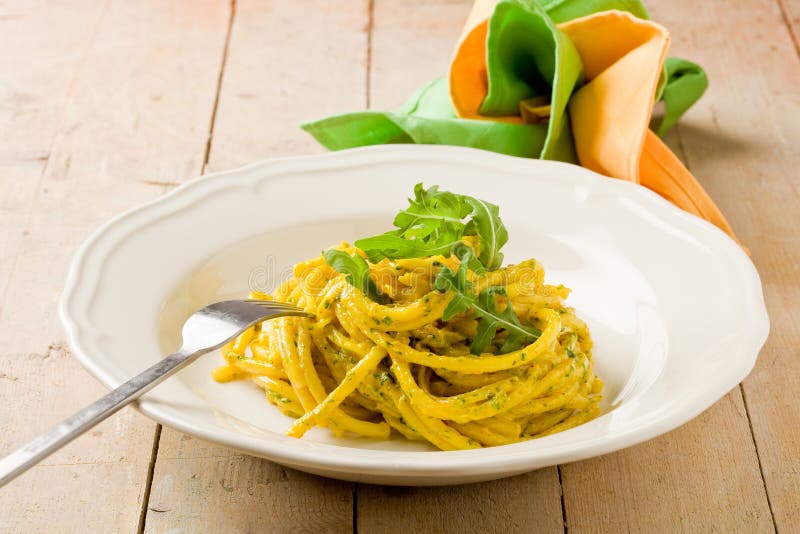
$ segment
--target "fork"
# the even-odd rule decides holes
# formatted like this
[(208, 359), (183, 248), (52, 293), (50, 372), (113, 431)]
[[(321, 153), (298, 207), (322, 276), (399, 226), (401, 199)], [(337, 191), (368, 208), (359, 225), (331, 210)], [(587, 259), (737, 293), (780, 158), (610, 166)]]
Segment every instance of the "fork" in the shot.
[(202, 308), (188, 318), (182, 329), (182, 345), (178, 351), (166, 357), (91, 404), (66, 419), (50, 430), (34, 439), (0, 461), (0, 488), (63, 446), (121, 409), (182, 368), (196, 360), (199, 356), (222, 346), (256, 323), (269, 319), (284, 316), (310, 316), (303, 309), (279, 302), (247, 299), (222, 301)]

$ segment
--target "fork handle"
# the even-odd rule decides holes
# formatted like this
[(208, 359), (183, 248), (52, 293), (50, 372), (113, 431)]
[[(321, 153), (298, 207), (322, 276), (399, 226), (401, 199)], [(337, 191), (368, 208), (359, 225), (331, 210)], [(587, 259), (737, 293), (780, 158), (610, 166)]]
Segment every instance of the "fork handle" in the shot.
[(51, 429), (0, 460), (0, 488), (25, 471), (142, 395), (208, 350), (188, 351), (181, 349), (156, 363), (141, 373), (86, 407), (66, 419)]

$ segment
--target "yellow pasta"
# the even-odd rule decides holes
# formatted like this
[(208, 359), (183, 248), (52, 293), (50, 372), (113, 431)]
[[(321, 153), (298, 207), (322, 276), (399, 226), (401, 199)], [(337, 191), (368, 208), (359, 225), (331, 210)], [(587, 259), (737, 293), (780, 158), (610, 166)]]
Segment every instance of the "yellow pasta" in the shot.
[[(470, 282), (477, 292), (488, 287), (503, 287), (499, 305), (512, 307), (521, 322), (537, 329), (541, 334), (520, 348), (501, 355), (498, 349), (509, 334), (500, 327), (489, 345), (491, 351), (476, 355), (470, 353), (470, 343), (477, 332), (479, 319), (468, 310), (444, 321), (443, 315), (454, 294), (434, 287), (436, 278), (442, 268), (457, 269), (460, 261), (455, 255), (369, 262), (369, 277), (388, 301), (381, 304), (370, 299), (320, 256), (295, 266), (294, 276), (272, 294), (252, 293), (250, 298), (269, 299), (299, 305), (314, 316), (309, 318), (281, 318), (260, 323), (222, 349), (225, 365), (214, 370), (212, 377), (221, 382), (249, 378), (265, 391), (268, 401), (296, 421), (287, 434), (299, 438), (315, 426), (325, 427), (337, 435), (351, 434), (386, 440), (393, 431), (408, 439), (426, 441), (443, 451), (509, 444), (558, 432), (586, 422), (599, 414), (602, 384), (592, 371), (592, 339), (585, 323), (565, 303), (569, 289), (545, 284), (543, 267), (535, 260), (478, 274), (467, 270)], [(340, 250), (364, 256), (360, 250), (342, 243)]]

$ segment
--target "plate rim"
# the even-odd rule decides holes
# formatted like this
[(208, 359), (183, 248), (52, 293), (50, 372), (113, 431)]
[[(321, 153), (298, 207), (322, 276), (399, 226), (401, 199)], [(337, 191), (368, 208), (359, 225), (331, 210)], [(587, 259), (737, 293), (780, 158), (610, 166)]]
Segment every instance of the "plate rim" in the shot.
[[(208, 174), (191, 179), (165, 194), (120, 213), (99, 227), (80, 245), (71, 261), (64, 289), (59, 300), (59, 313), (72, 353), (86, 370), (107, 387), (113, 388), (119, 385), (99, 364), (100, 359), (93, 357), (86, 349), (81, 336), (81, 327), (70, 307), (86, 288), (81, 282), (91, 261), (102, 261), (106, 254), (96, 248), (113, 230), (128, 227), (127, 236), (136, 227), (153, 223), (186, 195), (197, 191), (211, 194), (217, 184), (237, 185), (235, 177), (260, 181), (290, 173), (336, 168), (361, 167), (377, 163), (416, 161), (435, 161), (462, 165), (478, 159), (483, 166), (490, 166), (504, 172), (521, 172), (532, 165), (559, 168), (569, 167), (571, 180), (609, 190), (655, 208), (660, 218), (672, 219), (696, 230), (692, 235), (701, 240), (709, 240), (727, 249), (727, 262), (738, 269), (756, 309), (750, 309), (751, 319), (747, 346), (741, 350), (748, 358), (728, 380), (717, 382), (692, 397), (685, 397), (645, 425), (586, 440), (526, 451), (520, 447), (511, 454), (482, 455), (478, 460), (473, 451), (445, 451), (425, 452), (393, 451), (396, 457), (390, 462), (384, 457), (388, 451), (377, 451), (315, 443), (313, 448), (284, 447), (279, 440), (260, 439), (233, 433), (219, 433), (180, 419), (145, 396), (134, 404), (138, 410), (159, 423), (235, 449), (302, 469), (306, 467), (324, 471), (330, 476), (358, 474), (410, 478), (502, 474), (593, 457), (638, 444), (681, 426), (707, 409), (745, 378), (753, 368), (769, 333), (770, 326), (759, 275), (752, 261), (732, 239), (714, 225), (678, 208), (643, 186), (603, 176), (580, 166), (559, 162), (514, 157), (476, 149), (436, 145), (382, 145), (319, 154), (265, 159), (237, 168)], [(329, 448), (382, 453), (380, 457), (328, 455), (321, 460), (320, 452)], [(136, 216), (150, 215), (149, 219), (136, 222)], [(495, 447), (480, 450), (499, 450)]]

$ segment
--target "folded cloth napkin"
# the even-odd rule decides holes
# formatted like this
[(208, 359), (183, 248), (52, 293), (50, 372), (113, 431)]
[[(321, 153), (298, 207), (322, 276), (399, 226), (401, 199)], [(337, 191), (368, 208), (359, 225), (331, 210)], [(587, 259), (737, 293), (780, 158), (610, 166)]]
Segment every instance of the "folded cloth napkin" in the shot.
[(665, 109), (663, 116), (657, 131), (657, 135), (662, 135), (677, 122), (680, 117), (703, 95), (708, 86), (708, 80), (704, 70), (699, 65), (684, 59), (668, 57), (665, 61), (665, 67), (666, 83), (660, 98), (664, 101)]
[[(539, 158), (544, 146), (548, 128), (546, 124), (516, 124), (511, 122), (463, 119), (457, 116), (450, 101), (447, 84), (445, 78), (437, 78), (417, 91), (401, 108), (392, 112), (364, 111), (339, 115), (304, 124), (302, 128), (314, 136), (318, 142), (330, 150), (338, 150), (362, 146), (395, 143), (441, 144), (463, 146), (483, 149), (520, 157)], [(577, 163), (577, 158), (569, 161)]]
[[(451, 100), (459, 117), (474, 119), (487, 119), (520, 124), (525, 122), (520, 109), (521, 103), (539, 97), (548, 111), (547, 134), (538, 158), (576, 162), (566, 111), (569, 99), (575, 89), (583, 80), (583, 70), (578, 52), (572, 42), (556, 25), (541, 6), (535, 3), (501, 2), (496, 7), (492, 16), (477, 25), (480, 29), (467, 32), (468, 37), (459, 47), (451, 66), (449, 83)], [(479, 3), (471, 16), (482, 7)]]
[(582, 165), (603, 174), (640, 184), (653, 190), (683, 209), (708, 220), (736, 239), (725, 218), (709, 196), (688, 170), (670, 150), (648, 127), (662, 63), (669, 43), (667, 30), (655, 23), (619, 11), (607, 11), (566, 22), (561, 27), (579, 50), (588, 82), (575, 93), (570, 101), (569, 110), (578, 156)]
[(648, 14), (639, 0), (477, 0), (458, 42), (447, 80), (438, 79), (417, 91), (400, 109), (392, 112), (359, 112), (330, 117), (301, 126), (330, 150), (385, 143), (426, 143), (468, 146), (518, 156), (576, 162), (602, 174), (644, 185), (686, 210), (709, 220), (735, 238), (719, 209), (681, 162), (648, 127), (654, 102), (663, 98), (666, 111), (657, 130), (662, 134), (698, 99), (708, 84), (701, 68), (683, 59), (664, 60), (670, 39), (665, 28), (648, 20)]
[[(600, 9), (621, 8), (646, 17), (647, 13), (639, 0), (549, 0), (540, 4), (530, 0), (517, 3), (517, 9), (510, 9), (505, 18), (531, 16), (535, 19), (522, 24), (537, 28), (546, 38), (540, 41), (525, 40), (527, 46), (541, 59), (550, 54), (556, 67), (540, 75), (553, 87), (549, 103), (555, 112), (547, 123), (525, 123), (520, 116), (504, 117), (457, 113), (448, 91), (447, 81), (438, 78), (418, 90), (398, 109), (390, 112), (368, 111), (341, 114), (302, 124), (302, 128), (329, 150), (338, 150), (370, 145), (395, 143), (445, 144), (485, 149), (519, 157), (554, 159), (578, 164), (565, 114), (560, 111), (579, 82), (567, 83), (571, 76), (560, 75), (558, 84), (552, 83), (561, 68), (574, 69), (577, 58), (571, 45), (564, 42), (564, 34), (556, 29), (554, 22), (588, 14)], [(474, 5), (457, 49), (456, 59), (467, 58), (464, 37), (471, 36), (470, 41), (478, 52), (474, 59), (479, 59), (485, 66), (487, 17), (494, 10), (497, 0), (478, 0)], [(512, 39), (499, 39), (500, 43), (509, 50), (514, 43)], [(480, 24), (485, 29), (479, 38), (471, 32)], [(479, 77), (473, 80), (487, 89), (489, 82)], [(474, 110), (481, 106), (482, 101), (470, 105)], [(478, 98), (483, 98), (480, 91), (471, 91)], [(543, 17), (542, 8), (548, 14)], [(681, 106), (669, 106), (671, 110)]]

